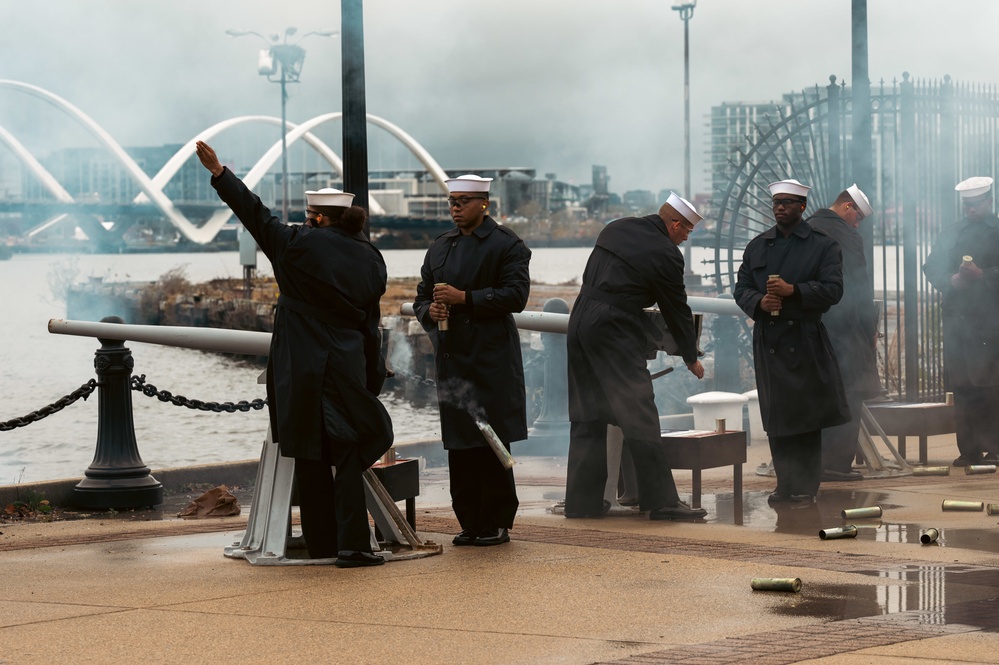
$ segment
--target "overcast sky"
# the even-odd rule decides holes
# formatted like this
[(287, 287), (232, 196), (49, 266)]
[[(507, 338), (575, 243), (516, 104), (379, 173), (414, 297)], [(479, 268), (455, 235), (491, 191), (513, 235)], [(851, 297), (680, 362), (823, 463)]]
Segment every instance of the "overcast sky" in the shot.
[[(367, 110), (405, 129), (446, 168), (528, 166), (576, 183), (590, 182), (591, 164), (607, 165), (613, 191), (683, 187), (683, 26), (669, 0), (365, 0)], [(124, 146), (180, 143), (217, 121), (243, 114), (280, 115), (278, 88), (256, 73), (257, 51), (266, 44), (252, 37), (228, 38), (225, 29), (241, 28), (267, 34), (295, 25), (301, 35), (310, 30), (339, 30), (340, 3), (328, 0), (172, 0), (160, 2), (116, 0), (0, 0), (0, 78), (32, 83), (60, 95), (92, 117)], [(722, 101), (768, 101), (790, 91), (828, 82), (830, 73), (850, 82), (851, 0), (699, 0), (690, 27), (693, 182), (695, 191), (706, 191), (706, 113)], [(908, 70), (915, 77), (996, 83), (998, 4), (997, 0), (869, 0), (870, 78), (890, 80)], [(339, 40), (310, 37), (301, 44), (308, 52), (300, 83), (292, 88), (287, 118), (297, 122), (341, 108)], [(0, 89), (0, 123), (40, 156), (57, 147), (94, 144), (64, 117), (44, 110), (24, 94)]]

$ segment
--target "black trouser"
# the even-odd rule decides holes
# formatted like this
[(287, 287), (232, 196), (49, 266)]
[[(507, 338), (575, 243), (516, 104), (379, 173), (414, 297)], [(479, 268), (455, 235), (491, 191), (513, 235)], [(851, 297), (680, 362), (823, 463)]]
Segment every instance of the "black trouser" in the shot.
[(785, 436), (770, 436), (769, 441), (772, 459), (777, 478), (777, 493), (784, 495), (817, 495), (821, 477), (821, 429)]
[(513, 471), (504, 467), (489, 446), (476, 448), (448, 450), (448, 458), (452, 507), (462, 529), (476, 532), (486, 529), (511, 528), (519, 505)]
[(371, 551), (370, 536), (362, 474), (364, 470), (356, 451), (351, 448), (336, 467), (335, 481), (329, 459), (319, 460), (295, 458), (295, 475), (298, 493), (302, 529), (310, 558), (334, 558), (340, 550)]
[[(597, 514), (602, 512), (604, 491), (607, 479), (607, 423), (599, 421), (570, 423), (570, 447), (568, 456), (565, 511), (580, 514)], [(649, 442), (625, 438), (624, 445), (633, 458), (637, 477), (640, 510), (656, 510), (666, 506), (675, 506), (679, 500), (671, 469), (665, 461), (659, 447), (660, 442)]]
[(976, 459), (983, 453), (999, 454), (999, 387), (971, 387), (954, 389), (954, 409), (957, 443), (961, 456)]
[(859, 434), (863, 404), (863, 393), (847, 392), (847, 399), (852, 418), (849, 422), (844, 424), (822, 430), (821, 439), (821, 452), (822, 469), (845, 473), (852, 471), (852, 464), (857, 452)]

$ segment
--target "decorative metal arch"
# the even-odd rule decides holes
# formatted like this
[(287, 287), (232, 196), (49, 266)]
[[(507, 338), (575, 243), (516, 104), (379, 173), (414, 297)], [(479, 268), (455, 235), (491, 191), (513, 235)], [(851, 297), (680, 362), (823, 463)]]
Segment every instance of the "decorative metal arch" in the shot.
[[(201, 132), (182, 147), (153, 178), (149, 177), (125, 151), (118, 142), (91, 118), (70, 102), (40, 87), (17, 81), (0, 79), (0, 89), (7, 88), (34, 96), (52, 105), (77, 121), (111, 153), (140, 188), (141, 192), (133, 201), (137, 203), (152, 202), (177, 229), (188, 239), (199, 244), (211, 242), (232, 214), (228, 209), (219, 210), (199, 228), (175, 208), (172, 201), (163, 193), (163, 189), (195, 151), (195, 145), (198, 140), (206, 140), (229, 128), (245, 122), (263, 122), (281, 125), (280, 119), (267, 116), (243, 116), (223, 121)], [(285, 125), (291, 129), (286, 138), (287, 145), (304, 138), (341, 176), (343, 172), (342, 161), (331, 148), (309, 131), (316, 126), (341, 117), (343, 113), (337, 112), (315, 117), (296, 127), (292, 122)], [(428, 170), (445, 193), (447, 174), (433, 158), (418, 142), (396, 125), (382, 118), (368, 114), (367, 121), (386, 130), (401, 142)], [(12, 134), (0, 126), (0, 138), (59, 201), (72, 202), (73, 198)], [(280, 156), (281, 142), (277, 141), (258, 161), (244, 179), (248, 187), (254, 187)], [(385, 212), (373, 198), (369, 198), (369, 206), (374, 214)]]
[(838, 174), (830, 176), (830, 171), (839, 161), (840, 145), (830, 146), (826, 128), (830, 119), (829, 98), (817, 87), (812, 91), (806, 91), (775, 107), (776, 116), (766, 116), (766, 126), (755, 125), (757, 137), (746, 137), (746, 147), (739, 150), (739, 161), (729, 160), (734, 173), (718, 199), (714, 263), (716, 288), (721, 292), (731, 292), (734, 287), (744, 247), (756, 235), (774, 225), (768, 183), (792, 177), (811, 186), (806, 217), (828, 204), (831, 195), (839, 193)]

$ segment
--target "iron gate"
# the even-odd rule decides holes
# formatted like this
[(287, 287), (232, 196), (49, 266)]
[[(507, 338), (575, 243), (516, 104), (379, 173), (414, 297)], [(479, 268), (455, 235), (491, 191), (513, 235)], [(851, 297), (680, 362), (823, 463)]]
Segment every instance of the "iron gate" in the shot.
[[(921, 267), (940, 229), (960, 219), (962, 209), (953, 185), (970, 176), (999, 174), (999, 92), (995, 86), (940, 81), (912, 80), (907, 72), (902, 79), (871, 86), (873, 188), (867, 192), (875, 211), (868, 255), (876, 297), (883, 301), (878, 369), (888, 396), (909, 401), (941, 400), (944, 392), (940, 297), (922, 276)], [(715, 284), (719, 292), (732, 292), (744, 248), (750, 239), (774, 224), (767, 183), (792, 177), (812, 186), (805, 217), (830, 204), (853, 180), (851, 158), (852, 101), (846, 87), (830, 76), (830, 84), (784, 97), (762, 124), (756, 124), (737, 155), (730, 159), (731, 178), (715, 191)]]

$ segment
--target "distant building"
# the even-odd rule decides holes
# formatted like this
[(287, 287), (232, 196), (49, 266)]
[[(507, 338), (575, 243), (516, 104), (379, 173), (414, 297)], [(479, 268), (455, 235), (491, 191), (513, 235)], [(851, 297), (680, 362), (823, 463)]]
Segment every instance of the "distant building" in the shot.
[(624, 193), (622, 200), (624, 206), (634, 214), (639, 215), (650, 214), (658, 210), (659, 205), (657, 205), (655, 195), (650, 190), (631, 190)]

